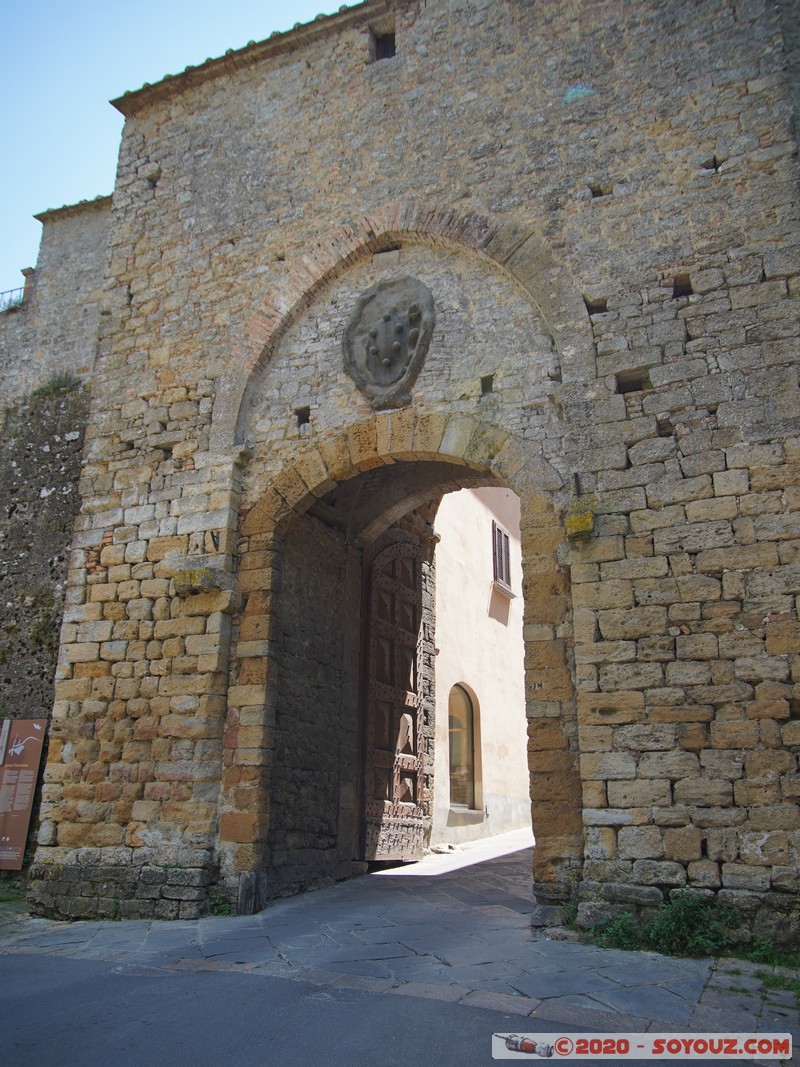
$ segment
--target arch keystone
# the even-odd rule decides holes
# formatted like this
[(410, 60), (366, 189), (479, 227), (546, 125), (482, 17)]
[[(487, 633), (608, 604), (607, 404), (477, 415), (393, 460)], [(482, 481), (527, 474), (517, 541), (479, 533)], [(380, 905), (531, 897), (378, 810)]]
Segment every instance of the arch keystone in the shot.
[(491, 470), (496, 473), (503, 482), (512, 483), (524, 466), (525, 460), (521, 447), (515, 439), (509, 436), (491, 460)]
[(555, 492), (563, 487), (563, 479), (558, 471), (542, 456), (533, 456), (526, 461), (521, 471), (521, 477), (526, 485), (539, 490), (546, 490), (550, 492)]
[(273, 485), (278, 494), (284, 499), (289, 508), (295, 508), (308, 494), (308, 488), (298, 473), (294, 464), (288, 463), (274, 479)]
[(441, 448), (443, 437), (448, 421), (448, 416), (441, 414), (428, 414), (419, 416), (416, 421), (413, 444), (413, 450), (418, 459), (433, 459), (438, 458)]
[(377, 438), (378, 451), (382, 454), (390, 454), (396, 459), (403, 460), (415, 458), (414, 451), (414, 441), (416, 425), (416, 414), (412, 407), (400, 410), (388, 412), (385, 417), (378, 419)]
[(482, 246), (482, 251), (490, 257), (496, 259), (500, 264), (505, 264), (509, 259), (526, 241), (533, 236), (533, 232), (529, 226), (517, 220), (511, 220), (502, 224), (499, 228), (495, 230)]

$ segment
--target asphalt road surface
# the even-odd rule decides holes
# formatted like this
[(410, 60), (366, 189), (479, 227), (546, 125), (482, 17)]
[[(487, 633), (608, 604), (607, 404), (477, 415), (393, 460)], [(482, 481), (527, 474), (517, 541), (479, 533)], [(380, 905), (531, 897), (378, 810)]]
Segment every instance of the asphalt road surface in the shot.
[[(210, 972), (172, 972), (163, 969), (27, 954), (0, 955), (0, 1062), (5, 1067), (214, 1067), (245, 1063), (250, 1067), (431, 1067), (469, 1067), (492, 1064), (492, 1033), (554, 1032), (558, 1024), (419, 997), (382, 995), (355, 990), (328, 989), (307, 983), (265, 976)], [(653, 1064), (656, 1060), (625, 1060), (626, 1064)], [(541, 1063), (539, 1056), (528, 1055), (524, 1062)], [(580, 1033), (583, 1029), (562, 1026), (563, 1032)], [(601, 1064), (609, 1060), (567, 1062)]]

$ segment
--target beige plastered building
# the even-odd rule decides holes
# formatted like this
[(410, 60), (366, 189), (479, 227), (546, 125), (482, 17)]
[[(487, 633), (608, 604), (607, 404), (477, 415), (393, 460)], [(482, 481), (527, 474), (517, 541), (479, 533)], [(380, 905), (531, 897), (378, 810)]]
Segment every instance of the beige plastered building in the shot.
[[(436, 716), (434, 788), (431, 844), (457, 844), (531, 826), (525, 709), (521, 558), (519, 536), (519, 501), (509, 489), (489, 488), (450, 493), (443, 498), (436, 515), (435, 530), (440, 539), (436, 552)], [(498, 540), (501, 552), (508, 545), (508, 567), (505, 576), (498, 558)]]

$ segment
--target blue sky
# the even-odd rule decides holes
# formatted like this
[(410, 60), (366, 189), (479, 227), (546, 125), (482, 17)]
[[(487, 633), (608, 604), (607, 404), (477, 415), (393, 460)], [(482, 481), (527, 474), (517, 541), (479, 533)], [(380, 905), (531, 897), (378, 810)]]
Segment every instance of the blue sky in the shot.
[(339, 9), (342, 1), (318, 0), (140, 0), (134, 5), (112, 4), (107, 0), (13, 0), (3, 9), (0, 37), (0, 121), (2, 128), (0, 179), (0, 292), (23, 285), (22, 268), (35, 265), (42, 226), (31, 217), (34, 213), (112, 192), (123, 117), (107, 102), (127, 91), (246, 44)]

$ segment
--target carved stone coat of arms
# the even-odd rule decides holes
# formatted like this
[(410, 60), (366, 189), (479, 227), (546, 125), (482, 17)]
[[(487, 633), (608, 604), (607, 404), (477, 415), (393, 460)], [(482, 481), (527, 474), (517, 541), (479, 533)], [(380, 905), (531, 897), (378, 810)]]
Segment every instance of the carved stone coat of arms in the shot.
[(374, 409), (402, 406), (411, 402), (410, 391), (420, 371), (429, 346), (435, 322), (435, 308), (432, 294), (421, 281), (409, 277), (381, 281), (358, 298), (344, 334), (343, 343), (345, 368), (361, 391), (369, 397)]

